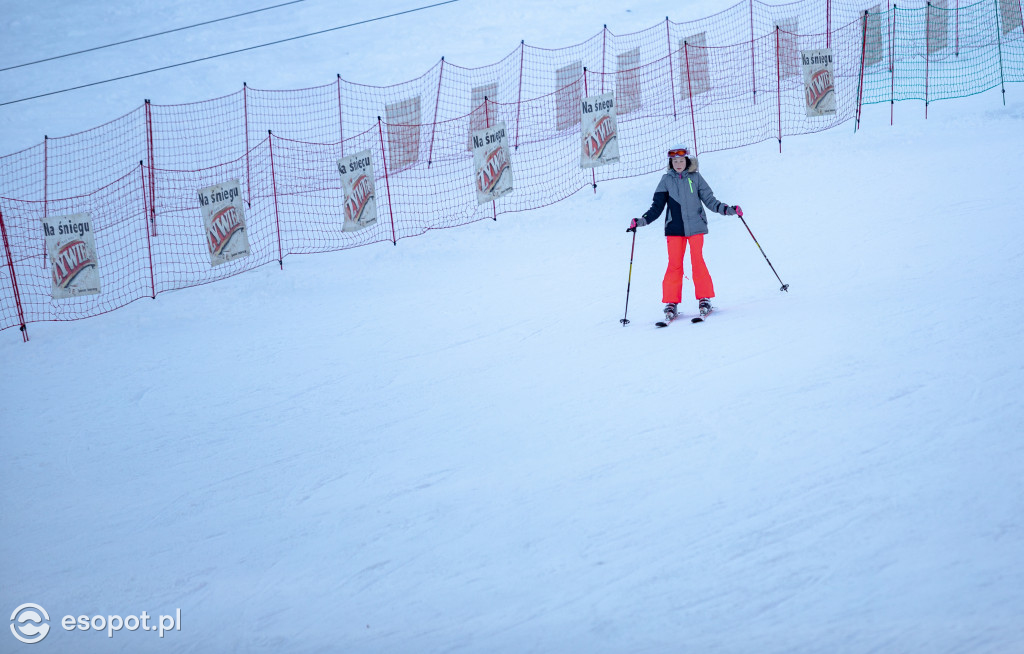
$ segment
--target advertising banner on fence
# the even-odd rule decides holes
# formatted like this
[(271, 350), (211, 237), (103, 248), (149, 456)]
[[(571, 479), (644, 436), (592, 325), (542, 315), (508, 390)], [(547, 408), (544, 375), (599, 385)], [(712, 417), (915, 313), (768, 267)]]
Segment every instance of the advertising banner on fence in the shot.
[(343, 231), (348, 232), (357, 231), (376, 224), (377, 218), (377, 211), (375, 193), (375, 179), (371, 151), (365, 150), (338, 161), (338, 168), (341, 176), (344, 194), (344, 220)]
[(51, 294), (54, 299), (63, 299), (100, 293), (100, 277), (90, 213), (54, 216), (41, 219), (51, 270)]
[(831, 49), (800, 51), (803, 70), (803, 76), (805, 87), (806, 113), (808, 117), (835, 115), (837, 111), (837, 107), (833, 71), (833, 60)]
[(499, 122), (490, 128), (474, 132), (472, 136), (473, 144), (475, 185), (478, 204), (483, 204), (501, 197), (513, 190), (513, 177), (508, 146), (505, 122)]
[(778, 63), (777, 61), (778, 73), (783, 79), (800, 75), (800, 65), (798, 35), (799, 31), (799, 22), (797, 16), (776, 21), (775, 26), (777, 33), (777, 40), (778, 44), (777, 53)]
[(999, 10), (1001, 21), (1001, 29), (1004, 34), (1011, 32), (1019, 27), (1024, 31), (1024, 16), (1022, 16), (1022, 6), (1019, 0), (999, 0)]
[(927, 38), (927, 54), (933, 54), (938, 52), (949, 46), (949, 13), (947, 0), (932, 0), (927, 6), (927, 20), (926, 24)]
[(684, 99), (707, 92), (711, 89), (710, 75), (709, 52), (707, 48), (706, 31), (680, 39), (678, 53), (681, 96)]
[(619, 153), (614, 93), (608, 93), (584, 98), (581, 107), (582, 127), (581, 168), (592, 168), (620, 161)]
[[(467, 141), (467, 150), (473, 150), (472, 133), (487, 128), (492, 122), (497, 122), (496, 105), (498, 90), (497, 82), (471, 88), (471, 97), (470, 126)], [(488, 104), (485, 106), (485, 99)]]
[(556, 70), (555, 87), (556, 130), (560, 131), (570, 128), (578, 122), (580, 117), (576, 110), (582, 97), (582, 82), (583, 66), (581, 60)]
[[(881, 62), (886, 53), (882, 35), (882, 22), (881, 5), (875, 5), (869, 9), (865, 21), (865, 43), (864, 66), (869, 67)], [(887, 15), (886, 18), (889, 22), (892, 18)]]
[(387, 123), (388, 158), (387, 163), (391, 169), (396, 172), (417, 162), (419, 158), (421, 117), (421, 104), (419, 95), (402, 101), (385, 105), (385, 119)]
[(244, 215), (244, 206), (241, 197), (239, 180), (235, 179), (221, 184), (200, 189), (198, 193), (205, 229), (205, 234), (212, 268), (237, 258), (250, 256), (250, 249)]
[(640, 71), (640, 49), (637, 47), (617, 55), (616, 94), (616, 115), (623, 115), (640, 107), (642, 103)]

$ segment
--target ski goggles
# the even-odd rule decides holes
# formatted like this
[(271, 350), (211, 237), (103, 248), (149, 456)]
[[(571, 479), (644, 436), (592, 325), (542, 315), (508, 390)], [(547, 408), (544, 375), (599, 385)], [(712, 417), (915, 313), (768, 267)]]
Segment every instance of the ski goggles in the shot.
[(679, 148), (677, 149), (670, 149), (668, 152), (668, 158), (686, 157), (688, 154), (688, 150), (684, 148)]

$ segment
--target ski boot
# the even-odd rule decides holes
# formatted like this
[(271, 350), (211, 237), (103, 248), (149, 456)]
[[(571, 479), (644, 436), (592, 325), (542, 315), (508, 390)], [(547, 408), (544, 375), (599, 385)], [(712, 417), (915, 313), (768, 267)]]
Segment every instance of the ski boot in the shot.
[(712, 311), (712, 307), (710, 299), (706, 298), (701, 298), (699, 301), (699, 311), (700, 317), (704, 318)]

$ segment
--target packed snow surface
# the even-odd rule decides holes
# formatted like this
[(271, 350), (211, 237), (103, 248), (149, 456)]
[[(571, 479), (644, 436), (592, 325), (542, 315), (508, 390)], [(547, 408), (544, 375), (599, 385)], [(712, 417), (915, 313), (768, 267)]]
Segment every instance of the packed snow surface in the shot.
[[(851, 124), (815, 135), (702, 155), (701, 170), (720, 200), (743, 206), (748, 226), (786, 284), (786, 294), (740, 219), (712, 214), (704, 251), (716, 286), (715, 312), (705, 323), (656, 329), (666, 254), (661, 221), (637, 231), (626, 326), (622, 326), (632, 240), (624, 228), (649, 205), (659, 174), (599, 184), (550, 207), (405, 240), (326, 255), (302, 256), (215, 284), (168, 293), (83, 322), (30, 324), (27, 345), (14, 328), (0, 333), (0, 609), (34, 602), (49, 611), (51, 634), (33, 647), (0, 634), (0, 652), (760, 652), (1024, 653), (1024, 347), (1024, 227), (1020, 165), (1024, 133), (1024, 87), (964, 99), (931, 104), (908, 103), (867, 108), (858, 133)], [(378, 85), (412, 77), (441, 57), (478, 66), (507, 54), (521, 39), (551, 48), (578, 42), (607, 24), (621, 32), (708, 15), (729, 3), (534, 3), (503, 9), (467, 2), (341, 31), (329, 36), (1, 108), (0, 152), (11, 152), (51, 135), (85, 129), (134, 108), (140, 99), (184, 103), (236, 90), (242, 79), (264, 88), (309, 86), (334, 76)], [(249, 9), (242, 1), (148, 3), (75, 2), (52, 12), (26, 0), (10, 0), (4, 10), (0, 60), (11, 63)], [(48, 64), (48, 80), (22, 70), (5, 72), (5, 96), (56, 89), (73, 76), (91, 80), (187, 58), (211, 33), (187, 32), (112, 64), (113, 52)], [(217, 51), (409, 8), (414, 3), (352, 8), (340, 18), (334, 4), (317, 0), (242, 23)], [(65, 631), (63, 616), (174, 615), (180, 609), (180, 631)], [(681, 310), (690, 318), (697, 308), (687, 279)]]

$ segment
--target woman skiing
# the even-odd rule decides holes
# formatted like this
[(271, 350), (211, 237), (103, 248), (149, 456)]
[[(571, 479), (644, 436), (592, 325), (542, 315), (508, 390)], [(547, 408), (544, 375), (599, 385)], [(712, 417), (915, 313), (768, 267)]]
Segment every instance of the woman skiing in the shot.
[(636, 227), (644, 226), (658, 219), (667, 205), (668, 209), (665, 227), (669, 257), (662, 290), (666, 323), (677, 317), (677, 306), (681, 299), (683, 276), (683, 262), (687, 246), (689, 244), (695, 293), (701, 318), (711, 312), (711, 298), (715, 297), (713, 284), (702, 254), (704, 234), (708, 233), (708, 225), (704, 207), (722, 215), (744, 215), (740, 206), (730, 206), (718, 201), (699, 171), (697, 159), (684, 147), (674, 147), (668, 151), (669, 165), (654, 194), (652, 205), (641, 217), (631, 221), (628, 231), (635, 231)]

